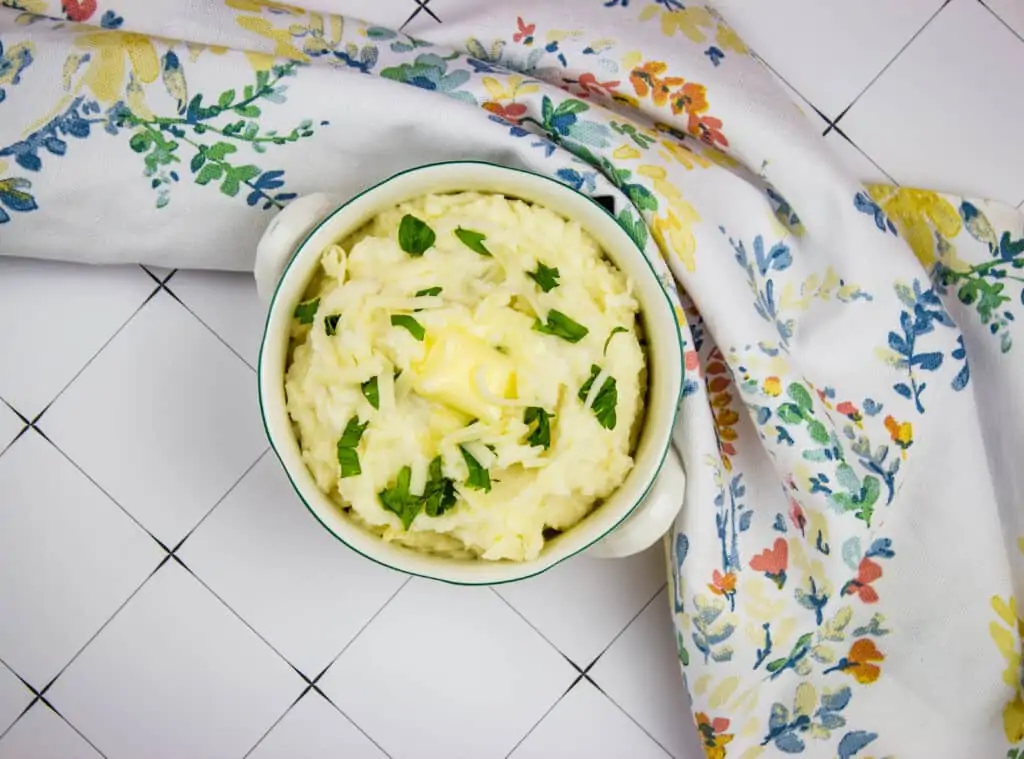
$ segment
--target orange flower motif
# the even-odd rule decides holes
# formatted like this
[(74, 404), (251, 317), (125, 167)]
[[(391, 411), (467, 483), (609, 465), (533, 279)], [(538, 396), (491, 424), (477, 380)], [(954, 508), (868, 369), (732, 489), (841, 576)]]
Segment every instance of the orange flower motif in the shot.
[(729, 728), (730, 720), (722, 717), (710, 719), (706, 713), (698, 712), (695, 716), (696, 724), (707, 759), (726, 759), (726, 747), (733, 739), (735, 735), (724, 732)]
[(683, 84), (684, 80), (680, 77), (660, 77), (667, 70), (667, 66), (664, 62), (656, 61), (648, 61), (641, 66), (634, 68), (630, 74), (630, 81), (637, 95), (642, 98), (650, 94), (655, 105), (662, 106), (667, 102), (672, 89)]
[(735, 593), (737, 584), (737, 575), (733, 572), (727, 572), (723, 574), (717, 570), (713, 570), (712, 583), (708, 584), (708, 588), (717, 595), (729, 596)]
[(763, 385), (763, 390), (765, 394), (774, 397), (778, 397), (781, 393), (782, 387), (780, 379), (774, 376), (772, 376), (765, 379)]
[(525, 24), (521, 16), (517, 18), (517, 31), (513, 36), (514, 43), (522, 43), (528, 46), (533, 43), (533, 35), (536, 28), (536, 24)]
[(505, 105), (493, 101), (489, 101), (484, 103), (482, 107), (492, 113), (503, 118), (512, 123), (518, 124), (520, 119), (526, 114), (527, 108), (526, 104), (512, 103)]
[(881, 674), (881, 667), (871, 662), (882, 662), (886, 656), (879, 650), (871, 639), (861, 638), (854, 642), (847, 656), (840, 663), (846, 665), (841, 667), (842, 671), (852, 674), (859, 683), (868, 684), (875, 682)]
[(691, 119), (688, 129), (705, 143), (712, 146), (719, 145), (722, 147), (728, 147), (728, 141), (721, 131), (722, 123), (720, 119), (709, 116), (702, 116), (696, 123)]
[(689, 82), (676, 92), (672, 94), (671, 107), (673, 114), (679, 115), (685, 112), (689, 114), (690, 120), (688, 128), (692, 131), (699, 115), (705, 113), (709, 107), (706, 97), (706, 87), (700, 83)]
[(620, 81), (616, 80), (611, 80), (604, 82), (600, 82), (593, 73), (589, 72), (582, 73), (576, 83), (582, 91), (579, 93), (580, 97), (585, 98), (593, 94), (604, 94), (615, 95), (615, 89), (620, 85)]
[(739, 423), (739, 415), (730, 405), (733, 399), (730, 389), (730, 373), (720, 350), (716, 348), (711, 352), (705, 371), (705, 379), (711, 402), (722, 461), (727, 471), (732, 471), (732, 463), (730, 457), (736, 455), (736, 450), (733, 444), (739, 437), (734, 427)]
[(863, 419), (862, 413), (860, 411), (852, 402), (846, 401), (839, 403), (836, 407), (836, 411), (846, 416), (857, 425), (860, 426)]
[(906, 452), (913, 443), (913, 430), (911, 422), (898, 422), (890, 415), (885, 418), (884, 423), (886, 428), (895, 444), (901, 449), (904, 459), (906, 456)]
[(780, 589), (784, 586), (786, 578), (786, 570), (788, 566), (788, 544), (784, 538), (778, 537), (775, 541), (771, 549), (766, 549), (759, 554), (751, 558), (749, 564), (750, 568), (756, 571), (764, 572), (769, 579), (773, 580)]
[(865, 603), (875, 603), (880, 599), (877, 593), (870, 584), (882, 576), (882, 569), (880, 565), (868, 558), (863, 558), (859, 564), (857, 577), (847, 582), (841, 590), (841, 595), (857, 595), (860, 600)]

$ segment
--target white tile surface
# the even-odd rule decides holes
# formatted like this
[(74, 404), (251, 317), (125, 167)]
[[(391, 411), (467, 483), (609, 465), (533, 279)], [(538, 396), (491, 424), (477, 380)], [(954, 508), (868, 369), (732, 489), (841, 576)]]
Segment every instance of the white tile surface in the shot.
[(174, 561), (168, 561), (56, 682), (47, 695), (57, 709), (111, 759), (180, 759), (184, 757), (234, 757), (243, 755), (300, 694), (305, 684), (296, 673), (196, 580)]
[(0, 257), (0, 324), (18, 328), (0, 328), (0, 396), (27, 418), (32, 419), (42, 411), (83, 366), (139, 307), (157, 285), (137, 266), (101, 268)]
[(562, 564), (538, 577), (498, 588), (498, 592), (551, 642), (581, 668), (588, 666), (626, 626), (667, 580), (662, 547), (658, 544), (642, 554), (627, 559), (612, 561), (582, 557)]
[(0, 657), (38, 690), (49, 682), (157, 566), (164, 553), (152, 539), (36, 432), (28, 431), (0, 459), (0, 610)]
[(671, 756), (605, 696), (586, 680), (582, 679), (554, 708), (511, 755), (510, 759), (591, 759), (595, 757), (629, 757), (633, 759), (666, 759)]
[(7, 729), (32, 701), (33, 695), (29, 689), (6, 667), (0, 663), (0, 736), (4, 733)]
[(817, 0), (781, 0), (753, 3), (742, 0), (716, 0), (714, 4), (743, 39), (803, 96), (831, 118), (836, 118), (888, 63), (941, 6), (944, 0), (860, 0), (856, 2), (821, 2)]
[(334, 538), (309, 513), (297, 497), (276, 457), (268, 452), (178, 551), (187, 565), (301, 671), (311, 678), (320, 673), (405, 581), (407, 577), (367, 561)]
[(101, 759), (101, 755), (80, 735), (62, 719), (43, 703), (37, 701), (32, 707), (10, 730), (0, 742), (0, 759)]
[(248, 759), (324, 759), (328, 757), (342, 757), (346, 759), (386, 759), (386, 755), (346, 717), (314, 690), (310, 690), (265, 737), (250, 755)]
[(424, 580), (412, 580), (319, 681), (326, 694), (394, 759), (409, 759), (425, 756), (424, 747), (430, 746), (429, 755), (452, 759), (505, 756), (563, 693), (576, 676), (573, 667), (488, 589), (455, 587)]
[(1024, 4), (1017, 0), (983, 0), (984, 4), (1021, 37), (1024, 38)]
[(162, 292), (156, 295), (48, 411), (39, 425), (49, 437), (164, 544), (172, 547), (193, 527), (267, 447), (256, 401), (255, 374), (171, 297)]
[(0, 453), (4, 452), (3, 451), (25, 426), (24, 422), (4, 403), (0, 400)]
[(254, 277), (250, 274), (226, 272), (179, 271), (168, 284), (169, 288), (211, 329), (219, 336), (251, 366), (255, 368), (267, 310), (257, 297)]
[(684, 690), (669, 611), (667, 592), (663, 590), (590, 671), (591, 677), (606, 694), (629, 714), (656, 740), (674, 756), (680, 759), (689, 759), (702, 756), (691, 713), (689, 699)]
[(876, 165), (856, 146), (846, 137), (834, 129), (828, 132), (824, 138), (826, 143), (843, 166), (847, 168), (854, 177), (862, 182), (871, 183), (891, 183), (895, 181)]
[[(1024, 196), (1024, 144), (1019, 126), (1024, 120), (1024, 101), (1020, 96), (1019, 72), (1024, 71), (1024, 43), (975, 0), (953, 0), (839, 122), (844, 132), (902, 185), (920, 186), (1013, 202)], [(965, 131), (963, 118), (953, 115), (960, 103), (972, 113), (993, 115), (980, 119), (976, 129)]]

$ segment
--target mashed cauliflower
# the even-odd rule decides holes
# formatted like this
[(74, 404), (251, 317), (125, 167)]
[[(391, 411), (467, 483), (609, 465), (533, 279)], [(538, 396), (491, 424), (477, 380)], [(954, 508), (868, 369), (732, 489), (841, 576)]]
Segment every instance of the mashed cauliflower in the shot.
[(638, 333), (638, 305), (629, 280), (605, 258), (595, 241), (576, 224), (538, 206), (496, 195), (463, 193), (422, 197), (381, 214), (353, 236), (324, 250), (319, 270), (295, 312), (286, 382), (287, 408), (296, 430), (305, 462), (319, 486), (354, 519), (383, 538), (425, 551), (490, 560), (531, 560), (538, 556), (548, 536), (572, 527), (620, 485), (633, 465), (630, 450), (641, 420), (646, 383), (645, 360)]

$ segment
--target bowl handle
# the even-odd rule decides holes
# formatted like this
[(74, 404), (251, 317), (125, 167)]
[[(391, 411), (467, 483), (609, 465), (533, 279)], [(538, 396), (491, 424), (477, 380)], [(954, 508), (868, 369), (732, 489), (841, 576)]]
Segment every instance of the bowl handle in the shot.
[(683, 504), (686, 478), (682, 463), (674, 449), (670, 449), (662, 468), (650, 491), (629, 517), (609, 535), (597, 543), (587, 553), (598, 558), (620, 558), (641, 552), (660, 540), (671, 527)]
[(254, 273), (259, 297), (265, 304), (269, 304), (285, 268), (309, 231), (339, 205), (338, 199), (323, 193), (313, 193), (295, 199), (272, 219), (257, 245)]

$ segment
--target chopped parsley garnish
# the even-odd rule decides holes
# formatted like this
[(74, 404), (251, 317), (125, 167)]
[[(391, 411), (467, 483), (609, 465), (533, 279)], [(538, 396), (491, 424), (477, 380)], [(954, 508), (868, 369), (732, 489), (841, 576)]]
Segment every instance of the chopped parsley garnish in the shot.
[(559, 311), (553, 309), (548, 312), (546, 324), (538, 319), (533, 325), (533, 329), (544, 334), (559, 337), (571, 343), (577, 343), (588, 334), (589, 329), (578, 323)]
[(466, 484), (468, 488), (489, 492), (491, 489), (491, 482), (489, 473), (464, 446), (459, 445), (459, 449), (468, 468), (469, 472), (469, 476)]
[(616, 334), (621, 333), (626, 333), (629, 331), (627, 329), (621, 326), (616, 326), (610, 333), (604, 345), (603, 352), (606, 356), (608, 347), (612, 339)]
[(436, 296), (440, 295), (442, 291), (442, 287), (437, 286), (421, 290), (415, 293), (415, 297), (432, 296)]
[(298, 319), (301, 324), (309, 324), (313, 323), (315, 315), (319, 305), (320, 299), (319, 297), (306, 301), (302, 302), (295, 308), (294, 317)]
[(527, 276), (534, 280), (535, 282), (545, 293), (559, 286), (559, 281), (560, 274), (558, 268), (552, 268), (547, 266), (542, 262), (538, 261), (536, 270), (526, 272)]
[(337, 444), (337, 457), (341, 470), (341, 479), (361, 474), (361, 469), (356, 448), (369, 422), (360, 424), (357, 416), (353, 416), (347, 424)]
[(390, 320), (392, 325), (404, 328), (418, 341), (423, 341), (425, 336), (425, 329), (414, 317), (407, 315), (391, 315)]
[(423, 494), (424, 508), (427, 515), (433, 517), (439, 516), (453, 507), (456, 502), (456, 495), (453, 481), (443, 476), (442, 469), (442, 460), (440, 456), (433, 459), (429, 467), (428, 474), (429, 478)]
[(401, 220), (398, 235), (399, 244), (402, 250), (413, 257), (420, 257), (436, 242), (436, 234), (425, 222), (410, 214), (405, 214)]
[(411, 478), (411, 470), (410, 466), (405, 466), (398, 473), (395, 486), (385, 489), (378, 494), (380, 500), (384, 508), (392, 512), (398, 516), (407, 531), (423, 506), (423, 500), (411, 494), (409, 490)]
[(484, 246), (483, 242), (487, 237), (479, 232), (458, 227), (454, 233), (457, 238), (470, 249), (482, 256), (488, 257), (492, 257), (492, 253)]
[[(615, 428), (617, 421), (616, 415), (617, 395), (617, 388), (616, 381), (613, 377), (608, 376), (598, 391), (590, 408), (595, 414), (599, 423), (605, 428), (610, 430)], [(579, 390), (578, 395), (579, 399), (585, 403), (593, 385), (602, 370), (596, 365), (592, 365), (590, 377)]]
[(524, 417), (524, 423), (531, 426), (537, 423), (526, 440), (530, 446), (542, 446), (547, 450), (550, 446), (550, 420), (553, 416), (542, 408), (538, 407), (529, 407), (525, 410)]
[(326, 336), (332, 336), (336, 335), (337, 327), (339, 321), (341, 317), (341, 314), (333, 314), (325, 317), (324, 323)]
[(374, 377), (366, 382), (362, 383), (361, 388), (363, 394), (366, 399), (375, 410), (379, 410), (379, 397), (378, 378)]

